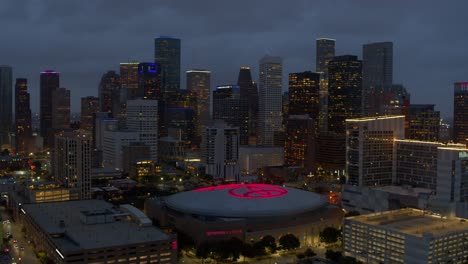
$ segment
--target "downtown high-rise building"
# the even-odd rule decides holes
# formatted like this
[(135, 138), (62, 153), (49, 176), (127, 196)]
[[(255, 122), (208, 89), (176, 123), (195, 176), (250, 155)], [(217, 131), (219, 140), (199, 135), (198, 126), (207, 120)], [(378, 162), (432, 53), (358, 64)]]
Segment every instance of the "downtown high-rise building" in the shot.
[(13, 82), (12, 78), (12, 67), (4, 65), (0, 66), (0, 148), (4, 145), (10, 145), (10, 135), (12, 130), (13, 112), (13, 105), (12, 86)]
[(155, 51), (154, 55), (155, 61), (161, 65), (161, 76), (162, 90), (166, 97), (180, 89), (180, 82), (181, 60), (181, 40), (177, 38), (170, 37), (163, 36), (154, 39), (154, 43)]
[(99, 99), (100, 98), (92, 96), (88, 96), (86, 97), (82, 97), (81, 100), (81, 107), (80, 124), (80, 128), (85, 130), (92, 131), (93, 129), (95, 117), (96, 113), (100, 112), (100, 108)]
[(60, 72), (52, 70), (47, 70), (40, 73), (40, 134), (44, 139), (44, 144), (45, 148), (53, 146), (53, 141), (49, 142), (49, 138), (53, 132), (52, 129), (52, 122), (53, 118), (52, 115), (53, 109), (52, 102), (53, 96), (53, 92), (59, 89), (60, 83)]
[(410, 104), (410, 110), (409, 125), (407, 137), (409, 139), (424, 141), (429, 141), (436, 142), (439, 140), (440, 120), (440, 112), (434, 110), (435, 104)]
[(161, 66), (157, 63), (147, 62), (143, 62), (138, 65), (138, 89), (137, 96), (144, 99), (151, 100), (161, 100), (162, 98), (161, 83), (160, 79), (161, 73)]
[(289, 96), (288, 115), (302, 115), (307, 114), (317, 123), (319, 115), (320, 107), (320, 73), (316, 73), (308, 71), (304, 72), (296, 73), (289, 73)]
[(15, 85), (15, 150), (20, 153), (27, 152), (31, 150), (32, 136), (32, 125), (30, 103), (30, 95), (28, 91), (28, 84), (27, 79), (23, 78), (17, 78)]
[(138, 68), (139, 62), (135, 61), (128, 61), (130, 62), (120, 63), (120, 74), (121, 94), (121, 98), (132, 100), (138, 97), (138, 88), (139, 84), (138, 73)]
[(60, 131), (54, 138), (55, 143), (54, 145), (52, 165), (55, 179), (65, 187), (76, 191), (79, 195), (80, 199), (91, 199), (91, 164), (92, 142), (92, 137), (90, 133), (79, 131)]
[(211, 85), (210, 82), (211, 76), (211, 72), (206, 70), (200, 69), (193, 69), (186, 72), (186, 79), (187, 83), (186, 86), (187, 90), (193, 93), (196, 97), (197, 104), (196, 107), (196, 122), (195, 126), (196, 132), (196, 137), (194, 140), (195, 145), (199, 145), (204, 126), (208, 125), (211, 119), (210, 114), (210, 96), (211, 94), (210, 89)]
[(241, 66), (239, 72), (237, 85), (240, 87), (240, 92), (241, 98), (246, 98), (248, 105), (248, 130), (249, 136), (255, 136), (257, 131), (258, 106), (259, 103), (258, 100), (259, 99), (258, 94), (257, 84), (252, 80), (251, 68), (247, 66)]
[(222, 120), (228, 125), (239, 129), (239, 141), (241, 145), (247, 145), (248, 143), (249, 134), (248, 125), (249, 112), (248, 102), (247, 98), (241, 96), (240, 86), (236, 85), (224, 85), (220, 86), (217, 86), (215, 91), (213, 91), (213, 120)]
[(358, 56), (347, 55), (335, 57), (328, 65), (329, 73), (328, 95), (329, 99), (329, 103), (328, 112), (329, 116), (328, 125), (328, 131), (344, 135), (345, 131), (345, 120), (349, 118), (356, 118), (361, 116), (362, 109), (361, 105), (362, 95), (362, 62), (356, 58)]
[(459, 82), (455, 83), (454, 94), (454, 111), (453, 140), (458, 143), (464, 144), (468, 144), (468, 82)]
[(383, 109), (381, 109), (384, 91), (386, 91), (390, 89), (393, 83), (393, 42), (380, 42), (378, 43), (371, 43), (363, 45), (362, 77), (363, 97), (363, 114), (366, 116), (382, 115)]
[[(109, 71), (104, 74), (101, 78), (99, 85), (100, 112), (112, 112), (116, 109), (119, 104), (120, 100), (120, 87), (121, 89), (120, 75), (113, 71)], [(122, 63), (121, 66), (122, 69)]]
[(150, 156), (152, 161), (157, 162), (158, 160), (158, 100), (149, 100), (138, 99), (134, 100), (127, 100), (127, 127), (129, 131), (137, 132), (139, 142), (143, 143), (150, 148)]
[(328, 128), (328, 65), (331, 60), (335, 57), (335, 40), (327, 38), (320, 38), (316, 40), (316, 72), (321, 73), (320, 82), (320, 108), (318, 122), (318, 126), (316, 129), (322, 132), (326, 132)]
[(275, 143), (275, 134), (278, 134), (282, 132), (282, 59), (279, 57), (265, 55), (259, 62), (259, 109), (257, 125), (257, 144), (265, 146), (273, 146)]
[(70, 106), (71, 95), (70, 91), (65, 88), (60, 88), (53, 91), (52, 94), (52, 128), (54, 133), (60, 130), (64, 130), (70, 128), (71, 113)]
[(315, 164), (315, 147), (314, 143), (315, 131), (315, 120), (311, 118), (307, 113), (302, 115), (289, 115), (286, 120), (286, 122), (284, 152), (284, 164), (287, 166), (298, 166), (304, 168), (306, 173), (315, 171), (313, 168)]

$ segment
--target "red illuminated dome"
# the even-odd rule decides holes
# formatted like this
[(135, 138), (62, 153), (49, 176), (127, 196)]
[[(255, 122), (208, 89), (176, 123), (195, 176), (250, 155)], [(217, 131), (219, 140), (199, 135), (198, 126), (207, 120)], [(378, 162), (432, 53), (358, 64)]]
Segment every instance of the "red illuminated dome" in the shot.
[(167, 206), (173, 210), (203, 216), (230, 217), (236, 217), (249, 218), (254, 217), (277, 216), (289, 214), (299, 214), (312, 211), (323, 207), (327, 204), (327, 200), (318, 194), (293, 188), (266, 184), (228, 184), (197, 189), (192, 191), (179, 193), (166, 197), (165, 201)]

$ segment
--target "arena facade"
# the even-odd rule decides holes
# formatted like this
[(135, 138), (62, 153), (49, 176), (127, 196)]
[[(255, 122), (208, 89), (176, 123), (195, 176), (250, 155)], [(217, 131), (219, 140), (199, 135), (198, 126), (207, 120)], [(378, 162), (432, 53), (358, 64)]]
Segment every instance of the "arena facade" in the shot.
[(343, 211), (339, 208), (328, 203), (326, 198), (318, 194), (294, 188), (267, 184), (228, 184), (197, 189), (164, 197), (155, 197), (146, 201), (145, 208), (146, 214), (163, 228), (178, 230), (192, 237), (198, 243), (211, 239), (216, 240), (228, 239), (235, 236), (243, 241), (255, 241), (266, 235), (271, 235), (278, 239), (283, 235), (290, 233), (299, 238), (302, 246), (314, 246), (319, 242), (318, 233), (327, 226), (340, 227), (343, 219)]

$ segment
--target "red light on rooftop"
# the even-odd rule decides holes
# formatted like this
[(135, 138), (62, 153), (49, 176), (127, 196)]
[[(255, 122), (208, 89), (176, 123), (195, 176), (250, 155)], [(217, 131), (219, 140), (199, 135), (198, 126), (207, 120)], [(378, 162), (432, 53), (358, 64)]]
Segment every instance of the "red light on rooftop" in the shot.
[(283, 196), (287, 194), (288, 190), (279, 186), (272, 185), (266, 184), (228, 184), (224, 185), (212, 186), (209, 187), (196, 189), (193, 191), (198, 192), (215, 191), (222, 190), (226, 190), (229, 195), (239, 198), (261, 199), (264, 198), (271, 198)]

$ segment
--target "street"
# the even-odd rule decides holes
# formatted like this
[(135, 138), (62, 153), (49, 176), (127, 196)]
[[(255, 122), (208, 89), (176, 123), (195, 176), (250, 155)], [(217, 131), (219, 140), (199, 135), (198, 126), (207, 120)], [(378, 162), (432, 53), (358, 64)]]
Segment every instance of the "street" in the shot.
[[(3, 232), (5, 236), (9, 232), (13, 237), (10, 241), (11, 246), (10, 250), (10, 254), (13, 259), (13, 262), (31, 264), (40, 263), (36, 257), (32, 248), (32, 244), (28, 244), (25, 234), (21, 231), (22, 228), (20, 224), (12, 221), (6, 210), (4, 206), (0, 206), (0, 212), (2, 219)], [(16, 243), (13, 242), (16, 241)]]

